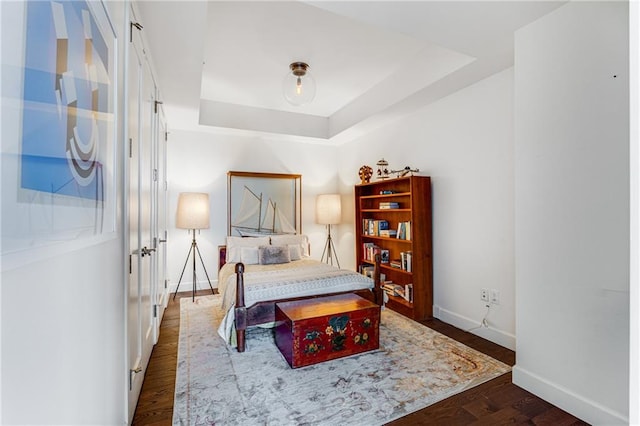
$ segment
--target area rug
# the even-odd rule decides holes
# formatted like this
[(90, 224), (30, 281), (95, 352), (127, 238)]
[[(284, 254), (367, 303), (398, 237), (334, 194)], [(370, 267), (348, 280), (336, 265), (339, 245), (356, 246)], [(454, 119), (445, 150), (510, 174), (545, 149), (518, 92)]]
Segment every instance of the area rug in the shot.
[(297, 369), (291, 369), (275, 345), (273, 330), (256, 328), (247, 331), (247, 350), (242, 354), (225, 344), (216, 331), (223, 316), (220, 296), (201, 296), (193, 303), (190, 298), (182, 298), (173, 425), (379, 425), (401, 417), (510, 371), (510, 367), (388, 309), (382, 311), (380, 330), (380, 349)]

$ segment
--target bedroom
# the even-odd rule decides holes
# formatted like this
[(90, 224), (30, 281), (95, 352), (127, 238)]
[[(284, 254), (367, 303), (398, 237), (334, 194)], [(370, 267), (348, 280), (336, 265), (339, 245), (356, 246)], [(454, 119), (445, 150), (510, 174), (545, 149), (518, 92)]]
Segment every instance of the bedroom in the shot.
[[(342, 192), (346, 219), (353, 216), (348, 203), (359, 166), (385, 158), (395, 167), (414, 166), (434, 178), (433, 190), (439, 206), (434, 210), (435, 304), (444, 320), (462, 325), (481, 319), (485, 309), (479, 298), (480, 287), (499, 288), (502, 298), (500, 308), (491, 313), (494, 327), (488, 339), (517, 349), (524, 367), (533, 368), (550, 391), (569, 390), (553, 397), (596, 415), (612, 412), (615, 418), (626, 418), (628, 392), (619, 384), (627, 380), (628, 350), (607, 351), (602, 348), (625, 348), (630, 344), (624, 331), (629, 329), (628, 296), (629, 265), (619, 263), (628, 256), (628, 248), (618, 239), (610, 242), (604, 234), (613, 228), (617, 234), (628, 234), (628, 191), (608, 191), (610, 187), (628, 187), (626, 133), (619, 135), (617, 150), (585, 151), (576, 146), (545, 146), (543, 151), (529, 152), (537, 146), (520, 129), (536, 124), (525, 119), (532, 113), (514, 99), (517, 90), (529, 88), (523, 75), (507, 65), (503, 69), (373, 131), (339, 144), (301, 143), (290, 137), (241, 135), (236, 132), (210, 132), (178, 127), (183, 117), (168, 117), (171, 130), (168, 168), (172, 175), (169, 212), (175, 211), (176, 193), (197, 188), (210, 191), (213, 210), (212, 221), (217, 225), (199, 235), (203, 253), (213, 260), (217, 246), (223, 242), (226, 224), (226, 171), (241, 170), (302, 173), (303, 177), (303, 212), (313, 212), (315, 195), (324, 192)], [(98, 359), (117, 371), (122, 360), (108, 351), (108, 347), (121, 347), (122, 290), (112, 288), (120, 279), (121, 261), (118, 241), (111, 241), (89, 249), (41, 259), (34, 267), (20, 267), (3, 272), (2, 305), (3, 347), (3, 411), (10, 421), (25, 410), (27, 389), (39, 389), (35, 395), (47, 402), (44, 411), (62, 422), (77, 422), (92, 412), (104, 420), (118, 417), (101, 407), (121, 407), (120, 378), (105, 378), (98, 371), (61, 386), (39, 386), (39, 379), (7, 376), (4, 365), (15, 365), (38, 372), (43, 381), (56, 382), (59, 377), (75, 376), (78, 364), (91, 370), (83, 359)], [(592, 60), (607, 62), (600, 56), (565, 55), (561, 45), (554, 51), (550, 42), (545, 70), (562, 69), (557, 81), (548, 76), (546, 98), (575, 79), (576, 67), (593, 68)], [(566, 37), (566, 29), (577, 24), (571, 16), (580, 5), (572, 2), (530, 27), (531, 32), (553, 30)], [(536, 219), (528, 205), (564, 207), (563, 223), (545, 222), (546, 232), (542, 236), (528, 235)], [(352, 226), (346, 221), (337, 227), (335, 236), (341, 263), (354, 266)], [(565, 266), (553, 262), (545, 271), (568, 280), (562, 284), (545, 275), (544, 291), (539, 292), (533, 271), (541, 263), (549, 265), (550, 259), (541, 254), (552, 246), (561, 251)], [(170, 254), (170, 278), (175, 283), (189, 236), (172, 228)], [(594, 206), (589, 192), (568, 177), (593, 176), (594, 169), (614, 182), (588, 182), (588, 186), (610, 195), (606, 207)], [(553, 106), (541, 120), (574, 111), (592, 101), (587, 92), (585, 101), (568, 97)], [(311, 237), (312, 250), (323, 245), (326, 231), (305, 213), (302, 230)], [(59, 311), (81, 304), (103, 318), (81, 325), (73, 314)], [(586, 245), (573, 243), (582, 232), (593, 233), (603, 252), (572, 252)], [(594, 102), (593, 109), (607, 117), (608, 131), (629, 127), (616, 121), (627, 114), (608, 116), (609, 107)], [(531, 44), (531, 34), (520, 33), (521, 54), (536, 56), (544, 55)], [(23, 341), (19, 334), (34, 338), (27, 348), (32, 358), (20, 360), (20, 352), (10, 349)], [(64, 336), (48, 337), (39, 329), (47, 321), (68, 332)], [(14, 302), (24, 300), (25, 280), (32, 293), (29, 309), (18, 309)], [(580, 121), (579, 138), (585, 138), (601, 127)], [(56, 347), (56, 368), (51, 367), (40, 347)], [(80, 275), (104, 275), (93, 289), (84, 285)], [(555, 383), (557, 372), (571, 361), (567, 383)], [(64, 417), (68, 405), (89, 407), (77, 417)], [(103, 341), (84, 346), (82, 336), (104, 333)], [(574, 304), (577, 282), (586, 283), (580, 306)], [(565, 240), (563, 231), (577, 216), (584, 218)], [(538, 178), (547, 192), (527, 199)], [(52, 396), (63, 388), (70, 401), (66, 404)], [(545, 306), (548, 322), (538, 319), (536, 309)], [(542, 139), (550, 136), (539, 128), (530, 133)], [(558, 124), (556, 131), (571, 133), (575, 128)], [(94, 383), (110, 383), (105, 390), (91, 390)], [(78, 276), (64, 269), (81, 263)], [(576, 344), (586, 356), (574, 359)], [(563, 123), (581, 119), (578, 112)], [(553, 245), (541, 238), (559, 237)], [(160, 59), (154, 55), (157, 68), (164, 69)], [(616, 279), (602, 280), (602, 274), (610, 274)], [(114, 12), (113, 21), (122, 22), (122, 17)], [(581, 379), (590, 370), (587, 384)], [(215, 259), (207, 268), (216, 269)], [(36, 423), (38, 418), (21, 417)]]

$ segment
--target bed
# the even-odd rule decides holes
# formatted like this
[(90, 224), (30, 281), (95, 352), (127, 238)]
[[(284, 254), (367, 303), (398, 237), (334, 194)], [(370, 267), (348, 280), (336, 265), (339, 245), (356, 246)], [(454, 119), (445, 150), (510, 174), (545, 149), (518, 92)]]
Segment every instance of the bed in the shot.
[(367, 277), (354, 271), (342, 269), (309, 258), (307, 237), (299, 235), (283, 235), (279, 236), (246, 238), (236, 237), (227, 237), (227, 246), (221, 246), (220, 266), (218, 278), (218, 289), (222, 296), (222, 307), (225, 311), (225, 316), (218, 330), (219, 335), (232, 345), (237, 346), (238, 352), (245, 352), (245, 330), (250, 326), (274, 323), (275, 317), (275, 303), (285, 301), (343, 293), (356, 293), (378, 304), (382, 304), (382, 290), (380, 285), (379, 258), (374, 270), (373, 277)]

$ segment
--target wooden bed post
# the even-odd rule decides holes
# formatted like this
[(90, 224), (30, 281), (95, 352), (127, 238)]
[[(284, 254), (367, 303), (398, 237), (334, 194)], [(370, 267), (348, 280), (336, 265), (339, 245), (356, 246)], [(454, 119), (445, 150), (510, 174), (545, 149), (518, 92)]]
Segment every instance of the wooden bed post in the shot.
[(374, 299), (375, 303), (381, 306), (383, 305), (383, 291), (382, 287), (383, 283), (381, 283), (380, 278), (380, 271), (381, 255), (377, 252), (374, 257), (375, 262), (374, 265)]
[(245, 331), (247, 327), (247, 311), (245, 306), (244, 293), (244, 288), (243, 275), (245, 267), (243, 263), (236, 263), (235, 270), (237, 277), (236, 299), (235, 308), (235, 322), (237, 341), (237, 348), (238, 352), (245, 352)]

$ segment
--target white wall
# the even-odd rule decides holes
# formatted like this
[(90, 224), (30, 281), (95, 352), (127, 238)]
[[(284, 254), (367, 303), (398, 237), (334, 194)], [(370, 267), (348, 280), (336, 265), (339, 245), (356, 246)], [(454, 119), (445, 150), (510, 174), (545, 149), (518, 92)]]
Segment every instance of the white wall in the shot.
[(629, 418), (630, 424), (640, 424), (640, 4), (632, 1), (629, 5), (630, 11), (630, 77), (630, 135), (630, 172), (631, 176), (630, 199), (630, 233), (631, 237), (630, 260), (630, 367)]
[[(1, 424), (123, 424), (126, 420), (126, 375), (124, 339), (124, 305), (122, 216), (117, 213), (115, 231), (105, 237), (89, 238), (84, 242), (60, 240), (48, 247), (21, 250), (3, 259), (0, 290), (1, 308)], [(20, 34), (24, 34), (24, 2), (2, 2), (2, 157), (3, 165), (11, 164), (21, 120), (9, 120), (5, 113), (16, 107), (17, 100), (12, 89), (21, 86), (21, 73), (13, 68), (22, 58), (11, 54), (24, 51)], [(107, 5), (118, 37), (118, 52), (124, 52), (125, 34), (125, 2), (112, 2)], [(116, 213), (122, 208), (122, 127), (118, 129), (117, 145), (113, 147), (117, 156), (116, 170), (108, 168), (107, 173), (116, 175)], [(18, 174), (2, 173), (3, 197), (7, 188), (16, 189)], [(11, 215), (16, 201), (3, 199), (2, 215)], [(118, 96), (123, 99), (122, 74), (120, 69)], [(3, 248), (6, 242), (4, 237), (12, 232), (3, 225)], [(10, 40), (15, 50), (5, 49), (5, 40)]]
[(516, 201), (517, 364), (514, 370), (514, 382), (558, 406), (593, 424), (625, 423), (628, 419), (629, 329), (629, 143), (628, 4), (624, 2), (571, 2), (517, 32), (515, 69)]
[[(372, 166), (383, 156), (394, 170), (409, 166), (432, 178), (434, 284), (434, 316), (464, 329), (478, 326), (487, 310), (480, 298), (480, 289), (484, 287), (501, 291), (501, 303), (492, 307), (488, 319), (490, 327), (473, 331), (506, 347), (515, 348), (514, 241), (513, 207), (514, 203), (513, 174), (513, 69), (508, 69), (438, 101), (373, 133), (340, 147), (340, 189), (350, 200), (350, 218), (353, 225), (353, 185), (359, 183), (358, 170), (363, 163)], [(355, 267), (353, 228), (342, 225), (340, 247), (341, 256), (349, 246), (349, 267)]]
[[(191, 131), (175, 129), (170, 131), (168, 147), (169, 215), (168, 272), (173, 291), (177, 285), (191, 242), (190, 234), (186, 230), (175, 228), (175, 214), (179, 192), (206, 192), (210, 193), (211, 211), (210, 229), (202, 231), (196, 238), (213, 286), (217, 287), (218, 252), (216, 246), (224, 244), (227, 233), (227, 171), (239, 171), (302, 174), (302, 231), (309, 236), (312, 257), (320, 259), (326, 238), (325, 226), (315, 224), (315, 198), (317, 194), (337, 192), (336, 178), (337, 148), (326, 144), (315, 144), (263, 136), (243, 136), (226, 132), (203, 131)], [(180, 291), (190, 290), (192, 285), (191, 262), (180, 285)], [(209, 288), (198, 259), (197, 264), (198, 288)]]
[(2, 424), (122, 424), (125, 420), (124, 395), (127, 388), (125, 381), (123, 300), (121, 240), (116, 238), (110, 242), (41, 261), (22, 268), (2, 272)]

